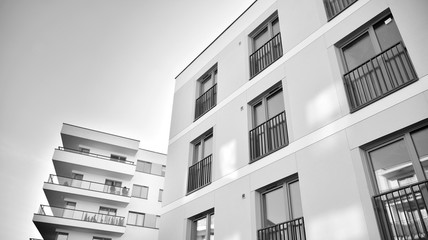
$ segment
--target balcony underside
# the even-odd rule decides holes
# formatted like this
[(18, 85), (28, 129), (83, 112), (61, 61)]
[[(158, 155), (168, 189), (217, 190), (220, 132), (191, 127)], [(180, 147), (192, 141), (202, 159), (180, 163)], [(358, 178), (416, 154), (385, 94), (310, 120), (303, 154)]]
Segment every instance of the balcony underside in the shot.
[(81, 232), (85, 232), (94, 234), (102, 234), (114, 236), (121, 236), (125, 231), (126, 227), (122, 226), (116, 226), (112, 225), (89, 222), (63, 218), (57, 217), (34, 214), (33, 218), (33, 222), (42, 236), (44, 240), (55, 240), (55, 235), (56, 229), (68, 230), (72, 230)]

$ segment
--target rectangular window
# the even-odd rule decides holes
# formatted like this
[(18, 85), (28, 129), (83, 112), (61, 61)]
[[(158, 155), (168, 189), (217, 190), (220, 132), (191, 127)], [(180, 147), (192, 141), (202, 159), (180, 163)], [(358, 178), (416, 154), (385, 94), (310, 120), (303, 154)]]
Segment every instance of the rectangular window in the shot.
[(144, 213), (133, 212), (129, 212), (128, 217), (128, 219), (127, 224), (130, 225), (139, 226), (143, 226), (145, 215)]
[(302, 206), (301, 203), (299, 182), (297, 176), (293, 176), (286, 179), (267, 186), (257, 191), (261, 193), (262, 215), (262, 227), (258, 232), (259, 240), (279, 239), (283, 236), (288, 236), (292, 239), (305, 239), (304, 230)]
[(358, 0), (323, 0), (328, 20), (329, 21), (357, 1)]
[(94, 235), (93, 240), (113, 240), (111, 238), (97, 237), (96, 238)]
[(85, 154), (86, 154), (90, 153), (90, 149), (81, 147), (79, 147), (79, 151)]
[(58, 232), (57, 231), (55, 240), (67, 240), (68, 238), (68, 233)]
[(81, 188), (82, 184), (82, 182), (84, 175), (82, 174), (72, 173), (72, 175), (71, 186), (74, 187)]
[(161, 176), (165, 176), (165, 172), (166, 166), (161, 164), (153, 163), (145, 161), (138, 160), (137, 163), (136, 167), (136, 171), (142, 172), (155, 175)]
[(345, 74), (343, 76), (344, 84), (350, 107), (352, 112), (358, 110), (403, 87), (417, 80), (416, 74), (394, 19), (392, 15), (385, 15), (387, 17), (379, 18), (372, 24), (362, 32), (348, 36), (350, 40), (340, 45), (340, 47)]
[(372, 176), (374, 188), (377, 193), (373, 197), (373, 201), (378, 218), (380, 228), (383, 239), (421, 239), (428, 235), (428, 183), (427, 179), (428, 141), (428, 127), (424, 126), (421, 128), (411, 128), (407, 131), (399, 133), (392, 137), (382, 141), (377, 141), (365, 149), (369, 167)]
[(99, 209), (99, 213), (101, 214), (108, 215), (116, 216), (117, 209), (105, 207), (100, 207)]
[(122, 182), (113, 180), (106, 179), (105, 181), (104, 192), (106, 192), (114, 194), (120, 194), (121, 190)]
[(198, 87), (197, 92), (197, 96), (195, 108), (195, 120), (197, 119), (214, 107), (216, 106), (217, 98), (217, 71), (217, 64), (204, 74), (198, 81), (197, 85)]
[(163, 189), (159, 189), (158, 200), (160, 202), (162, 202)]
[(266, 68), (278, 59), (283, 55), (281, 37), (278, 16), (276, 12), (270, 17), (254, 31), (249, 35), (252, 41), (253, 46), (252, 47), (253, 50), (250, 56), (250, 78), (252, 78), (260, 72)]
[(132, 197), (136, 197), (140, 198), (147, 199), (148, 195), (148, 192), (149, 188), (145, 186), (137, 185), (134, 184), (133, 187), (132, 193)]
[(117, 161), (124, 162), (126, 161), (126, 157), (125, 156), (121, 156), (113, 154), (112, 153), (110, 158), (113, 160)]
[(212, 170), (211, 168), (212, 164), (213, 142), (213, 133), (211, 128), (210, 130), (203, 134), (192, 142), (193, 148), (192, 164), (189, 168), (188, 179), (188, 193), (189, 193), (205, 186), (211, 183), (211, 176)]
[(191, 240), (214, 240), (215, 223), (214, 210), (211, 210), (206, 213), (197, 216), (190, 219), (191, 223)]
[(252, 111), (252, 121), (253, 129), (249, 131), (250, 153), (250, 162), (253, 162), (271, 153), (288, 145), (288, 137), (283, 93), (280, 82), (250, 103)]
[(74, 211), (76, 207), (76, 202), (74, 202), (66, 201), (65, 205), (65, 209), (63, 211), (63, 218), (73, 218), (74, 216), (75, 211)]
[(128, 224), (129, 225), (144, 227), (153, 228), (158, 228), (159, 224), (160, 216), (155, 215), (151, 214), (140, 213), (136, 212), (129, 212), (127, 225)]

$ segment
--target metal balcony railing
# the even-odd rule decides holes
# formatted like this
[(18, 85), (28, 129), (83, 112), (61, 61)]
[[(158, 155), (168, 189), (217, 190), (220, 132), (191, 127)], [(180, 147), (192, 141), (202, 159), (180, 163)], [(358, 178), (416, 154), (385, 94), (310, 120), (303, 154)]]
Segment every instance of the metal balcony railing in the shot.
[(112, 215), (108, 215), (99, 213), (91, 212), (59, 207), (55, 207), (44, 205), (40, 205), (39, 212), (36, 214), (39, 215), (50, 216), (55, 217), (82, 221), (99, 223), (102, 224), (106, 224), (120, 226), (124, 226), (124, 217)]
[(261, 124), (249, 132), (250, 152), (250, 162), (253, 162), (275, 151), (288, 145), (288, 137), (286, 119), (285, 110), (279, 114), (273, 117), (267, 121)]
[(125, 160), (120, 160), (113, 158), (112, 158), (109, 156), (102, 155), (98, 154), (90, 153), (79, 150), (68, 148), (62, 147), (58, 147), (57, 150), (63, 151), (70, 152), (83, 155), (89, 156), (102, 159), (107, 160), (118, 162), (131, 165), (134, 165), (134, 162)]
[(209, 155), (209, 156), (201, 160), (193, 165), (189, 167), (188, 180), (188, 193), (190, 193), (207, 185), (211, 183), (212, 171), (212, 155)]
[(329, 21), (347, 8), (357, 1), (358, 0), (323, 0), (324, 4), (327, 15), (328, 21)]
[(65, 186), (83, 189), (99, 192), (101, 192), (129, 197), (129, 189), (130, 188), (113, 186), (95, 182), (89, 181), (70, 178), (66, 177), (58, 176), (51, 174), (50, 175), (48, 181), (48, 183)]
[(303, 217), (292, 220), (278, 224), (274, 226), (269, 227), (258, 230), (257, 237), (258, 240), (306, 240), (304, 220)]
[(428, 192), (428, 181), (424, 181), (419, 183), (396, 189), (374, 196), (373, 200), (377, 214), (383, 239), (387, 240), (428, 239), (428, 214), (427, 210)]
[(250, 56), (250, 78), (252, 78), (260, 72), (266, 68), (278, 59), (283, 55), (283, 51), (282, 47), (281, 36), (279, 32), (277, 35), (276, 35), (252, 54)]
[(417, 80), (417, 77), (414, 69), (403, 43), (399, 42), (388, 49), (384, 51), (355, 68), (344, 75), (344, 83), (352, 112), (362, 108), (367, 105)]
[(195, 120), (197, 119), (214, 107), (216, 106), (217, 100), (217, 84), (215, 84), (198, 98), (196, 99), (195, 114)]

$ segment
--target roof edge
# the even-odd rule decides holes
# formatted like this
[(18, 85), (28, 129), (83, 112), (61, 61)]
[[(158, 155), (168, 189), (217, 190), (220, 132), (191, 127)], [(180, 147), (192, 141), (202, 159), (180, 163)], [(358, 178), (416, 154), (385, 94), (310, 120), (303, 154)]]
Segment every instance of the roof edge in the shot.
[(176, 79), (191, 65), (215, 42), (237, 21), (258, 1), (259, 0), (256, 0), (243, 12), (224, 30), (200, 53), (179, 73), (175, 78)]

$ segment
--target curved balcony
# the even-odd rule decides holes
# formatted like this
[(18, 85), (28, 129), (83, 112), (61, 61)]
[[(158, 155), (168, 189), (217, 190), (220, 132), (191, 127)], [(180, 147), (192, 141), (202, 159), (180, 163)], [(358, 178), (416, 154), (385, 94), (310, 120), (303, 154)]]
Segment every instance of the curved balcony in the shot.
[(120, 216), (108, 215), (94, 212), (58, 207), (44, 205), (40, 205), (39, 211), (33, 217), (33, 221), (44, 239), (50, 239), (55, 233), (55, 229), (58, 228), (82, 231), (81, 230), (99, 232), (106, 234), (121, 235), (125, 232), (125, 218)]
[(59, 147), (54, 151), (53, 162), (58, 174), (65, 175), (70, 173), (71, 169), (78, 170), (82, 170), (93, 169), (93, 171), (99, 171), (106, 172), (110, 174), (115, 177), (120, 178), (131, 179), (135, 172), (135, 166), (134, 162), (125, 160), (116, 159), (109, 156), (85, 152), (73, 149), (61, 147)]
[(50, 203), (59, 204), (61, 201), (62, 197), (74, 197), (78, 196), (80, 198), (94, 198), (109, 203), (127, 205), (130, 201), (129, 192), (129, 188), (125, 187), (117, 187), (108, 185), (101, 183), (91, 181), (81, 180), (66, 177), (58, 176), (51, 174), (47, 182), (46, 181), (43, 188)]

